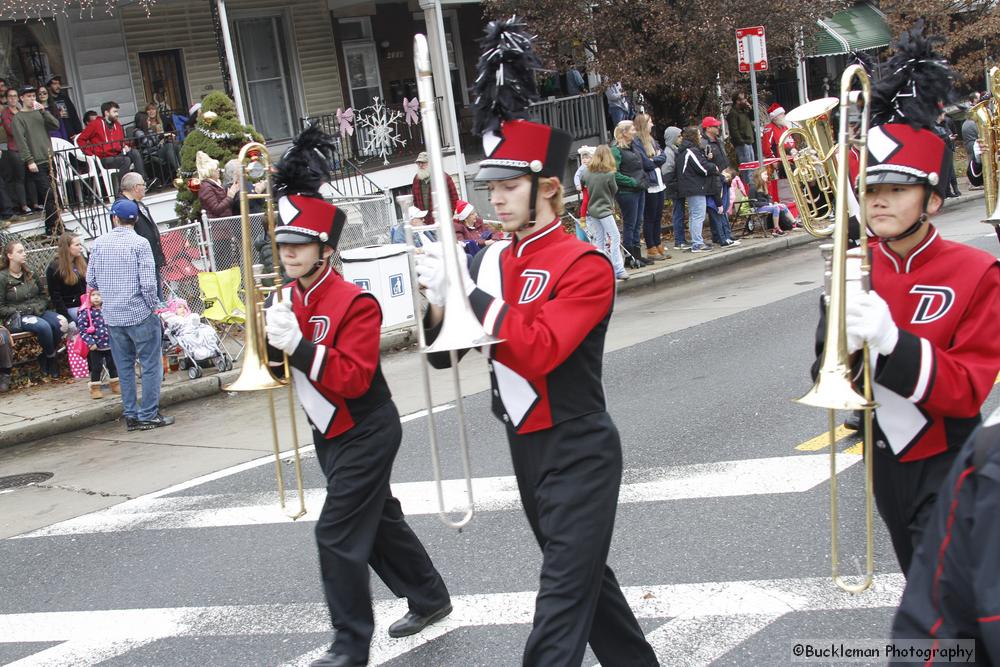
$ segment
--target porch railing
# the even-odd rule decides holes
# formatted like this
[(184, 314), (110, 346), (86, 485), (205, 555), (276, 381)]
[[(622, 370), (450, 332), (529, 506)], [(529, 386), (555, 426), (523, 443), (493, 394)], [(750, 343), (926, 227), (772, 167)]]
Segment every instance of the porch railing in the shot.
[(593, 138), (603, 141), (607, 133), (603, 103), (600, 94), (594, 93), (541, 101), (531, 105), (528, 114), (530, 120), (559, 128), (570, 133), (575, 141)]

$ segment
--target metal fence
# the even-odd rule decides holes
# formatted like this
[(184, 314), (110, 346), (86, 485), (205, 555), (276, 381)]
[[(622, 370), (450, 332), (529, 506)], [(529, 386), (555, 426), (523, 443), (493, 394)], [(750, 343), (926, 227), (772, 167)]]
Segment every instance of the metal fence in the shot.
[(193, 223), (171, 228), (161, 233), (161, 245), (165, 258), (165, 263), (160, 272), (164, 300), (168, 301), (172, 298), (184, 298), (195, 313), (205, 310), (201, 300), (198, 279), (198, 273), (212, 270), (209, 249), (201, 223)]

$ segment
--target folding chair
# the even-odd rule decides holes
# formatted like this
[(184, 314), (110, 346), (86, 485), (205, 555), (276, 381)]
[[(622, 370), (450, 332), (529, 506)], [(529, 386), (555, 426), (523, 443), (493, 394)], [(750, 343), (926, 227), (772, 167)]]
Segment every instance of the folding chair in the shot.
[(232, 334), (235, 328), (245, 324), (247, 312), (240, 295), (242, 283), (241, 267), (235, 266), (223, 271), (198, 273), (198, 280), (201, 299), (205, 307), (202, 316), (211, 321), (216, 328), (220, 330), (220, 342), (224, 345), (229, 338), (240, 347), (233, 359), (239, 359), (244, 349), (244, 344), (235, 339)]

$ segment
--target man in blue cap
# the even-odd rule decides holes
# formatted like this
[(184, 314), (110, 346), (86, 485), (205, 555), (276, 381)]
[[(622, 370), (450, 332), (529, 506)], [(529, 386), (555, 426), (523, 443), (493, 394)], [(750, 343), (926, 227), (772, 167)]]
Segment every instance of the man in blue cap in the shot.
[[(111, 349), (116, 366), (123, 370), (120, 379), (123, 409), (127, 430), (148, 430), (172, 424), (174, 419), (159, 413), (159, 400), (162, 377), (161, 354), (161, 324), (155, 312), (158, 306), (157, 285), (153, 255), (148, 241), (134, 231), (134, 226), (139, 216), (138, 204), (128, 199), (118, 199), (112, 206), (110, 211), (113, 229), (99, 238), (91, 250), (87, 274), (88, 288), (99, 290), (103, 298), (103, 314), (111, 334)], [(138, 405), (135, 374), (126, 370), (134, 368), (137, 360), (141, 368), (142, 400)]]

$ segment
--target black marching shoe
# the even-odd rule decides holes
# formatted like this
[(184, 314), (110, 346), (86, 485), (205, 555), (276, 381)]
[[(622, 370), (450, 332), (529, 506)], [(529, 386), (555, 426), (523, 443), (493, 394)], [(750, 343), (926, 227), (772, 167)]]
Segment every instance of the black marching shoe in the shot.
[(847, 429), (853, 431), (862, 431), (863, 415), (863, 411), (852, 411), (850, 416), (845, 420), (843, 426)]
[(434, 623), (448, 616), (453, 610), (453, 606), (449, 603), (436, 611), (426, 616), (420, 615), (413, 611), (409, 611), (400, 619), (395, 622), (389, 627), (388, 632), (389, 636), (393, 638), (399, 638), (415, 634), (419, 632), (429, 625)]
[(318, 659), (311, 662), (309, 667), (364, 667), (368, 664), (365, 660), (364, 662), (343, 654), (334, 653), (331, 649)]
[(137, 425), (138, 430), (150, 430), (171, 425), (176, 421), (173, 417), (165, 416), (161, 414), (157, 414), (155, 417), (149, 420), (139, 421)]

